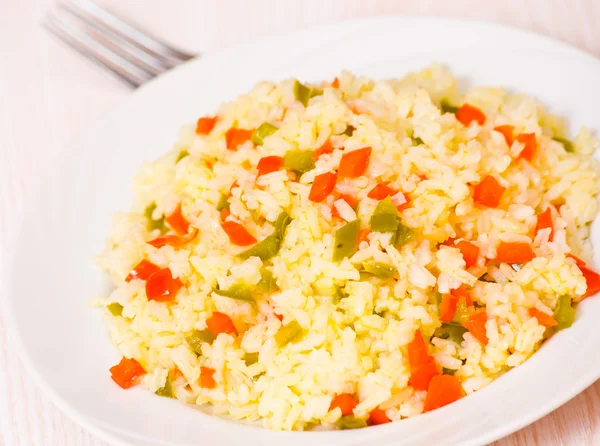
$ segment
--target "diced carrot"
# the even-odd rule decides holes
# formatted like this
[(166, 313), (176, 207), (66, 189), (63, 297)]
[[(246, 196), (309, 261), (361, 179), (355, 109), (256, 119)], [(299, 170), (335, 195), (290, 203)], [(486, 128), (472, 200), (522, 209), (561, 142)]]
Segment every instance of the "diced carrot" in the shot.
[(418, 370), (419, 368), (427, 363), (429, 356), (428, 349), (420, 331), (416, 330), (412, 341), (407, 345), (409, 362), (411, 372)]
[(177, 247), (185, 245), (193, 240), (198, 235), (199, 231), (197, 228), (192, 228), (189, 234), (181, 236), (182, 235), (166, 235), (157, 237), (157, 238), (147, 242), (149, 244), (157, 248), (167, 245)]
[(582, 260), (572, 254), (568, 253), (570, 254), (566, 254), (566, 257), (569, 257), (575, 260), (577, 266), (581, 269), (583, 268), (587, 268), (587, 264)]
[(434, 410), (449, 404), (459, 399), (464, 396), (464, 393), (461, 382), (458, 377), (447, 375), (434, 376), (429, 385), (428, 390), (424, 405), (424, 412), (426, 412)]
[(458, 121), (462, 123), (464, 126), (468, 126), (474, 121), (480, 125), (484, 125), (486, 120), (485, 114), (479, 109), (465, 102), (459, 109), (456, 113), (456, 117)]
[(335, 77), (332, 83), (331, 84), (332, 87), (337, 89), (340, 86), (338, 77)]
[(476, 265), (480, 250), (478, 246), (466, 240), (462, 240), (455, 245), (461, 252), (467, 268)]
[(493, 176), (486, 176), (481, 182), (474, 187), (474, 196), (473, 198), (475, 203), (485, 206), (495, 208), (499, 206), (502, 196), (506, 190)]
[(338, 407), (341, 409), (342, 415), (349, 415), (353, 413), (353, 409), (357, 406), (358, 402), (356, 400), (352, 395), (348, 394), (342, 394), (334, 396), (332, 400), (329, 411)]
[(154, 300), (161, 302), (173, 301), (183, 284), (179, 278), (173, 278), (172, 274), (169, 268), (163, 268), (153, 274), (147, 279), (145, 289), (148, 300)]
[(133, 358), (127, 358), (123, 357), (120, 362), (120, 363), (110, 368), (111, 377), (121, 388), (126, 389), (138, 384), (139, 382), (139, 378), (147, 373), (145, 370), (137, 360)]
[(281, 321), (283, 321), (283, 315), (282, 315), (275, 313), (274, 312), (275, 317)]
[(215, 126), (217, 121), (217, 117), (202, 117), (198, 119), (196, 129), (196, 134), (203, 135), (207, 135), (212, 131)]
[(321, 202), (334, 190), (337, 179), (337, 172), (327, 172), (322, 174), (315, 177), (309, 194), (309, 200), (316, 202)]
[(487, 345), (488, 341), (485, 325), (487, 321), (487, 313), (484, 311), (480, 311), (470, 315), (468, 320), (463, 323), (463, 326), (468, 329), (472, 336), (476, 338), (483, 346)]
[(467, 307), (469, 307), (473, 306), (473, 302), (469, 292), (463, 285), (459, 288), (451, 290), (451, 295), (457, 298), (457, 300), (462, 297), (464, 296)]
[(600, 291), (600, 275), (594, 271), (588, 268), (580, 268), (583, 275), (586, 281), (587, 287), (586, 293), (582, 296), (585, 298), (594, 295)]
[(228, 198), (232, 196), (232, 190), (235, 188), (239, 187), (239, 186), (236, 179), (231, 185), (228, 192)]
[(411, 373), (408, 384), (413, 387), (417, 390), (427, 390), (429, 384), (432, 378), (439, 375), (439, 371), (433, 357), (429, 356), (428, 355), (427, 362), (423, 365), (416, 371)]
[(370, 412), (368, 422), (371, 425), (376, 425), (385, 424), (391, 422), (391, 421), (384, 411), (377, 407)]
[(182, 207), (180, 202), (177, 207), (172, 214), (165, 218), (166, 223), (179, 235), (186, 235), (188, 232), (190, 224), (185, 218), (182, 213)]
[(377, 200), (382, 200), (389, 196), (395, 195), (398, 191), (388, 186), (389, 182), (387, 181), (379, 183), (370, 190), (367, 195), (370, 198)]
[(160, 267), (145, 259), (144, 259), (138, 263), (125, 279), (126, 282), (130, 282), (130, 281), (135, 279), (146, 280), (153, 274), (161, 269)]
[(225, 135), (226, 139), (226, 146), (228, 150), (236, 151), (238, 147), (250, 139), (254, 130), (245, 129), (241, 129), (233, 127), (227, 131)]
[(184, 376), (180, 369), (176, 366), (173, 366), (175, 367), (171, 370), (170, 375), (173, 380), (180, 378), (180, 377), (183, 378)]
[[(410, 198), (407, 194), (403, 194), (405, 199), (404, 203), (403, 203), (396, 205), (397, 210), (400, 212), (404, 210), (410, 206), (411, 199)], [(394, 197), (392, 197), (392, 201), (394, 202)]]
[(494, 128), (495, 131), (499, 132), (503, 135), (509, 149), (514, 141), (513, 133), (514, 131), (514, 126), (510, 125), (502, 125)]
[(524, 148), (519, 155), (519, 158), (523, 158), (531, 162), (537, 150), (537, 144), (536, 135), (533, 133), (529, 133), (525, 134), (519, 134), (515, 139), (519, 142), (524, 144)]
[(229, 209), (223, 208), (220, 213), (220, 218), (221, 222), (224, 222), (226, 219), (231, 213)]
[(256, 238), (249, 233), (244, 227), (244, 226), (236, 222), (232, 221), (222, 221), (221, 226), (229, 238), (231, 243), (237, 246), (246, 246), (254, 244), (257, 242)]
[(221, 333), (232, 334), (237, 333), (237, 330), (233, 322), (229, 316), (223, 313), (217, 312), (213, 312), (212, 316), (206, 321), (208, 329), (214, 334), (217, 335)]
[(200, 367), (200, 381), (199, 383), (201, 387), (211, 389), (216, 387), (216, 382), (214, 379), (215, 370), (211, 368), (205, 367)]
[[(357, 203), (358, 205), (358, 201), (355, 197), (348, 195), (344, 194), (340, 194), (335, 191), (332, 194), (334, 197), (336, 201), (340, 199), (343, 199), (351, 208), (356, 209)], [(335, 206), (331, 206), (331, 208), (332, 216), (335, 217), (339, 218), (341, 217)]]
[(504, 263), (526, 263), (536, 257), (531, 247), (528, 243), (520, 242), (500, 242), (497, 248), (497, 252), (496, 261)]
[(439, 308), (440, 314), (440, 320), (444, 322), (450, 322), (453, 318), (456, 311), (458, 301), (458, 297), (456, 297), (450, 294), (443, 294), (442, 297)]
[(537, 319), (539, 324), (545, 327), (553, 327), (559, 323), (551, 316), (533, 307), (528, 309), (529, 315)]
[(361, 176), (365, 173), (368, 166), (371, 154), (371, 147), (361, 148), (350, 152), (344, 153), (340, 161), (338, 173), (340, 177), (355, 178)]
[(282, 168), (283, 162), (283, 158), (278, 156), (268, 156), (260, 159), (257, 165), (258, 176), (264, 175), (272, 172), (277, 171)]
[(553, 224), (551, 208), (547, 206), (546, 210), (537, 216), (537, 220), (535, 232), (537, 236), (537, 233), (543, 229), (550, 228), (551, 230), (549, 238), (549, 241), (552, 241), (554, 233), (553, 228)]
[(314, 161), (317, 161), (321, 155), (325, 154), (329, 154), (333, 152), (334, 148), (331, 143), (328, 139), (320, 148), (314, 151), (313, 156)]
[(368, 242), (369, 241), (368, 237), (371, 232), (369, 229), (362, 229), (361, 231), (360, 229), (357, 239), (357, 245), (361, 245), (359, 244), (364, 241)]

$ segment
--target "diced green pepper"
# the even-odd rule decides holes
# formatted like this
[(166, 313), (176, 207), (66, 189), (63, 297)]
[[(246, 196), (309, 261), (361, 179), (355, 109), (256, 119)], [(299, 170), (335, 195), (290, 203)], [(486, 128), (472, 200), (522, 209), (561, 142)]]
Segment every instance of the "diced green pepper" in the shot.
[(458, 301), (456, 306), (456, 310), (452, 321), (458, 324), (462, 324), (469, 319), (469, 313), (465, 297), (460, 297)]
[(285, 153), (283, 160), (283, 166), (287, 169), (293, 170), (302, 174), (311, 170), (315, 168), (315, 164), (313, 156), (314, 151), (308, 150), (292, 150)]
[(552, 138), (552, 139), (562, 144), (566, 152), (572, 153), (574, 150), (573, 144), (568, 140), (566, 139), (555, 137)]
[(346, 257), (350, 257), (357, 251), (357, 240), (360, 229), (360, 220), (358, 219), (343, 226), (336, 231), (335, 236), (333, 255), (333, 261), (341, 261)]
[(442, 99), (440, 106), (442, 113), (450, 113), (455, 114), (459, 109), (459, 107), (454, 106), (449, 103), (447, 99)]
[(244, 355), (244, 359), (246, 366), (249, 366), (254, 364), (258, 361), (259, 357), (259, 353), (257, 352), (253, 352), (251, 353), (245, 353)]
[(576, 312), (571, 303), (571, 299), (568, 295), (564, 295), (559, 297), (554, 313), (554, 318), (558, 323), (554, 328), (555, 331), (559, 331), (570, 327), (574, 321)]
[(207, 329), (203, 330), (194, 330), (190, 336), (186, 337), (186, 341), (192, 350), (198, 355), (202, 355), (202, 350), (201, 348), (203, 343), (212, 344), (216, 337), (210, 330)]
[(369, 273), (378, 277), (386, 278), (390, 278), (394, 276), (396, 269), (391, 265), (380, 262), (371, 262), (369, 263), (364, 263), (363, 266), (364, 270)]
[(150, 203), (145, 209), (144, 214), (147, 220), (147, 228), (149, 232), (156, 229), (160, 230), (161, 234), (167, 233), (168, 229), (165, 223), (165, 217), (164, 215), (158, 220), (153, 219), (153, 213), (157, 206), (155, 202)]
[(281, 327), (274, 336), (275, 340), (277, 344), (280, 348), (286, 345), (301, 335), (303, 331), (302, 328), (298, 322), (295, 320)]
[(442, 373), (446, 375), (449, 375), (454, 376), (457, 370), (445, 368), (442, 368)]
[(112, 304), (107, 305), (107, 308), (113, 316), (122, 316), (122, 314), (123, 306), (116, 302), (110, 303)]
[(424, 145), (424, 141), (419, 137), (417, 137), (413, 139), (416, 146), (417, 145)]
[(273, 277), (273, 273), (269, 270), (267, 268), (261, 267), (260, 272), (261, 278), (258, 284), (258, 289), (263, 292), (270, 292), (274, 291), (278, 289), (275, 279)]
[(437, 307), (438, 317), (440, 314), (440, 307), (442, 299), (442, 294), (436, 291), (435, 296), (435, 300)]
[(259, 222), (261, 214), (260, 209), (256, 208), (258, 209), (254, 209), (250, 210), (250, 214), (252, 218), (255, 222)]
[(336, 421), (336, 427), (341, 430), (351, 429), (355, 429), (367, 427), (367, 423), (365, 419), (358, 418), (352, 415), (343, 416)]
[(346, 297), (344, 293), (341, 288), (336, 286), (335, 290), (336, 290), (333, 296), (333, 303), (337, 304), (338, 303), (344, 298)]
[(188, 156), (189, 156), (189, 152), (186, 150), (182, 150), (178, 155), (176, 159), (176, 164), (184, 158)]
[(252, 290), (245, 282), (241, 281), (236, 281), (231, 287), (226, 290), (221, 290), (213, 287), (213, 292), (218, 295), (249, 303), (256, 304), (256, 302), (252, 294)]
[(398, 229), (397, 227), (394, 243), (395, 246), (402, 246), (408, 242), (414, 235), (414, 231), (400, 222), (398, 222)]
[(259, 127), (254, 130), (251, 137), (252, 142), (256, 145), (263, 145), (264, 139), (269, 136), (276, 132), (278, 128), (267, 122), (263, 122)]
[(372, 230), (378, 232), (395, 232), (398, 227), (397, 209), (392, 202), (391, 198), (389, 196), (382, 200), (378, 203), (370, 219), (370, 225)]
[(273, 257), (279, 252), (285, 234), (285, 230), (291, 221), (291, 219), (285, 211), (280, 213), (274, 224), (274, 232), (260, 242), (249, 249), (239, 254), (239, 257), (245, 260), (253, 256), (261, 258), (261, 260), (265, 261)]
[(294, 85), (294, 93), (295, 99), (302, 103), (306, 107), (308, 104), (310, 98), (324, 94), (322, 89), (307, 86), (301, 83), (297, 80), (295, 80)]
[(479, 278), (478, 280), (485, 282), (492, 283), (496, 283), (495, 279), (489, 274), (487, 272), (480, 277)]
[(221, 193), (219, 201), (217, 204), (217, 208), (216, 206), (217, 211), (221, 212), (224, 209), (229, 209), (230, 204), (229, 203), (227, 195)]
[(156, 390), (155, 394), (163, 397), (174, 398), (174, 394), (171, 380), (169, 376), (167, 376), (164, 386)]
[(463, 336), (468, 330), (460, 325), (452, 323), (442, 323), (442, 326), (436, 329), (433, 336), (443, 339), (449, 339), (458, 344), (461, 344), (463, 340)]

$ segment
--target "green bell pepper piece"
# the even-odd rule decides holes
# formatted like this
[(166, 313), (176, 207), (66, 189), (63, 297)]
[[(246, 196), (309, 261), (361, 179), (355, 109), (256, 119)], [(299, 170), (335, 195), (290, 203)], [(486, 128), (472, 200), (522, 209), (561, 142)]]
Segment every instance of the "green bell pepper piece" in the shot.
[(355, 429), (367, 427), (367, 423), (365, 419), (358, 418), (352, 415), (343, 416), (336, 421), (336, 427), (341, 430), (351, 429)]
[(164, 386), (156, 390), (155, 394), (163, 397), (174, 398), (174, 394), (171, 380), (169, 376), (167, 376)]
[(264, 139), (269, 136), (276, 132), (278, 128), (267, 122), (263, 122), (259, 127), (255, 129), (251, 136), (252, 142), (256, 145), (263, 145)]
[(559, 297), (554, 313), (554, 319), (559, 323), (554, 327), (554, 331), (559, 331), (570, 327), (574, 321), (576, 312), (571, 303), (571, 299), (568, 295), (564, 295)]
[(364, 263), (363, 265), (364, 271), (375, 276), (385, 278), (390, 278), (394, 276), (396, 269), (391, 265), (380, 262), (372, 262), (370, 263)]
[(399, 223), (398, 220), (397, 210), (389, 196), (382, 200), (378, 203), (370, 219), (370, 225), (372, 230), (378, 232), (396, 232)]
[(313, 156), (314, 151), (308, 150), (292, 150), (287, 152), (286, 152), (283, 158), (283, 166), (287, 169), (293, 170), (302, 174), (311, 170), (315, 168), (315, 164)]
[(203, 343), (213, 344), (211, 343), (217, 338), (210, 330), (207, 329), (203, 330), (194, 330), (187, 338), (186, 336), (186, 341), (192, 350), (198, 355), (202, 355), (202, 350), (201, 348)]
[(176, 164), (184, 158), (188, 156), (189, 156), (189, 152), (186, 150), (182, 150), (178, 155), (176, 159)]
[(571, 141), (570, 141), (566, 139), (555, 137), (552, 138), (552, 139), (562, 144), (566, 152), (572, 153), (574, 151), (574, 147)]
[(397, 227), (394, 243), (395, 246), (402, 246), (408, 242), (414, 235), (414, 231), (400, 222), (398, 222), (398, 229)]
[(443, 114), (445, 113), (449, 113), (456, 114), (456, 113), (459, 109), (459, 107), (454, 106), (449, 103), (447, 99), (442, 99), (441, 103), (440, 104), (440, 108)]
[(251, 288), (245, 283), (241, 281), (236, 281), (231, 287), (226, 290), (221, 290), (213, 287), (213, 292), (218, 295), (253, 304), (257, 304), (252, 294)]
[(123, 306), (116, 302), (110, 303), (112, 304), (107, 305), (107, 308), (113, 316), (122, 316), (122, 314)]
[(277, 344), (280, 348), (286, 345), (293, 340), (299, 337), (303, 332), (302, 328), (298, 322), (294, 320), (287, 324), (281, 327), (274, 336), (275, 340)]
[(452, 323), (442, 323), (442, 326), (436, 329), (433, 336), (444, 339), (449, 339), (458, 344), (461, 344), (463, 340), (463, 336), (468, 330), (460, 325)]
[(227, 195), (223, 194), (221, 194), (220, 197), (219, 201), (218, 201), (216, 209), (220, 212), (224, 209), (229, 209), (230, 204), (229, 203)]
[(297, 80), (295, 80), (294, 85), (294, 93), (295, 99), (302, 103), (306, 107), (308, 104), (310, 98), (321, 95), (323, 94), (323, 90), (318, 88), (312, 87), (307, 86), (301, 83)]
[(258, 361), (259, 357), (259, 353), (257, 352), (253, 352), (251, 353), (245, 353), (244, 355), (244, 359), (246, 366), (249, 366), (254, 364)]
[(157, 206), (155, 202), (150, 203), (145, 209), (144, 214), (147, 220), (147, 228), (149, 232), (156, 229), (160, 230), (160, 233), (163, 234), (169, 230), (165, 224), (165, 217), (164, 215), (158, 220), (153, 219), (153, 213)]
[(469, 315), (468, 308), (466, 303), (466, 299), (464, 297), (460, 297), (457, 303), (455, 313), (453, 317), (452, 322), (459, 324), (463, 324), (465, 322), (469, 319)]
[(335, 236), (333, 255), (333, 261), (341, 261), (346, 257), (350, 257), (357, 251), (357, 240), (360, 229), (360, 220), (358, 219), (343, 226), (336, 231)]
[(275, 279), (273, 277), (273, 273), (269, 270), (267, 268), (261, 267), (260, 272), (261, 278), (257, 286), (260, 291), (265, 292), (270, 292), (274, 291), (278, 289)]
[(274, 232), (260, 242), (249, 249), (239, 254), (239, 257), (245, 260), (253, 256), (261, 258), (261, 260), (265, 261), (275, 256), (279, 251), (285, 234), (285, 230), (291, 221), (291, 219), (288, 214), (284, 211), (278, 217), (274, 224)]

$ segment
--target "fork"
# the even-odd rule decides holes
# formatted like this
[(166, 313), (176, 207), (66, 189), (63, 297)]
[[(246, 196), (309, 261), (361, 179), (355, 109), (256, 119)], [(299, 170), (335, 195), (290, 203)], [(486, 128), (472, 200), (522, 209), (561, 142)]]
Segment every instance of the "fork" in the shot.
[(55, 11), (50, 11), (42, 22), (45, 28), (75, 50), (102, 66), (133, 87), (137, 87), (166, 71), (196, 56), (175, 48), (126, 22), (112, 13), (87, 0), (67, 0), (60, 3)]

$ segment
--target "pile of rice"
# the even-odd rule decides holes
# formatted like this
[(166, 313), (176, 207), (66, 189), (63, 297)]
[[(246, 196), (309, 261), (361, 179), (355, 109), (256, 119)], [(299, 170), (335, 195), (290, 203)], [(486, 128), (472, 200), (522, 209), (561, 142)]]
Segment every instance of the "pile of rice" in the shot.
[[(478, 390), (531, 356), (544, 340), (545, 328), (527, 310), (533, 307), (552, 316), (560, 295), (579, 301), (586, 292), (586, 281), (569, 252), (587, 261), (591, 260), (590, 225), (597, 212), (598, 169), (592, 156), (597, 143), (584, 128), (567, 144), (564, 124), (533, 98), (496, 88), (476, 88), (462, 96), (451, 73), (438, 64), (400, 79), (378, 81), (342, 72), (337, 89), (328, 83), (314, 84), (323, 90), (304, 106), (294, 95), (295, 80), (258, 83), (250, 92), (219, 108), (215, 128), (207, 135), (196, 134), (194, 125), (184, 126), (173, 149), (162, 158), (144, 165), (135, 180), (135, 200), (132, 212), (116, 214), (109, 239), (98, 263), (110, 274), (116, 289), (99, 300), (112, 341), (126, 358), (134, 358), (147, 370), (140, 384), (153, 393), (164, 386), (169, 372), (180, 370), (172, 382), (174, 397), (185, 403), (213, 406), (214, 414), (260, 422), (274, 430), (303, 430), (319, 425), (333, 427), (342, 414), (339, 408), (330, 409), (333, 396), (346, 393), (356, 397), (355, 418), (365, 418), (378, 406), (393, 421), (422, 413), (426, 393), (409, 387), (410, 370), (406, 347), (420, 329), (438, 366), (459, 376), (466, 395)], [(372, 232), (351, 258), (332, 262), (335, 230), (357, 217), (365, 229), (378, 201), (367, 197), (368, 191), (384, 179), (410, 201), (398, 215), (415, 234), (404, 246), (394, 246), (389, 233)], [(461, 344), (433, 336), (440, 323), (437, 297), (461, 286), (467, 287), (476, 306), (487, 312), (485, 347), (467, 331)], [(266, 263), (253, 256), (244, 261), (237, 255), (248, 248), (233, 245), (221, 227), (217, 203), (231, 186), (230, 218), (242, 223), (259, 242), (273, 231), (272, 223), (284, 209), (292, 217), (278, 254)], [(336, 191), (359, 200), (357, 210), (342, 207), (334, 217), (333, 195), (318, 204), (307, 199), (315, 176), (338, 169), (342, 154), (364, 147), (373, 148), (366, 175), (337, 181)], [(143, 258), (168, 269), (184, 283), (173, 302), (148, 301), (143, 280), (124, 280)], [(183, 215), (200, 234), (186, 246), (156, 248), (146, 243), (160, 235), (158, 229), (150, 230), (144, 211), (153, 206), (152, 219), (171, 214), (181, 203)], [(318, 158), (315, 168), (301, 175), (282, 169), (256, 178), (260, 158), (299, 149), (316, 150), (329, 141), (335, 150)], [(279, 289), (257, 299), (257, 306), (215, 294), (213, 288), (227, 289), (239, 280), (253, 286), (260, 281), (262, 267), (271, 271)], [(193, 331), (207, 329), (206, 321), (216, 311), (229, 315), (239, 334), (220, 334), (196, 355), (185, 340)], [(520, 268), (493, 261), (499, 242), (527, 242), (537, 257)], [(260, 145), (247, 141), (234, 150), (227, 150), (225, 134), (230, 128), (255, 129), (266, 121), (279, 128)], [(507, 188), (497, 209), (474, 205), (472, 187), (490, 174)], [(502, 134), (492, 129), (505, 123), (515, 126), (515, 133), (535, 133), (539, 150), (532, 163), (518, 156), (524, 145), (516, 141), (509, 148)], [(486, 124), (463, 126), (453, 113), (441, 113), (441, 102), (474, 105), (486, 114)], [(467, 268), (461, 253), (447, 239), (469, 240), (481, 249), (477, 265)], [(303, 329), (302, 337), (279, 348), (274, 338), (280, 327), (296, 320)], [(393, 265), (395, 277), (386, 279), (362, 273), (362, 264), (371, 261)], [(553, 241), (548, 228), (535, 232), (538, 213), (553, 205)], [(199, 385), (200, 367), (214, 368), (215, 389)], [(122, 315), (113, 315), (105, 307), (112, 302), (122, 305)], [(258, 353), (258, 362), (245, 364), (245, 354)]]

